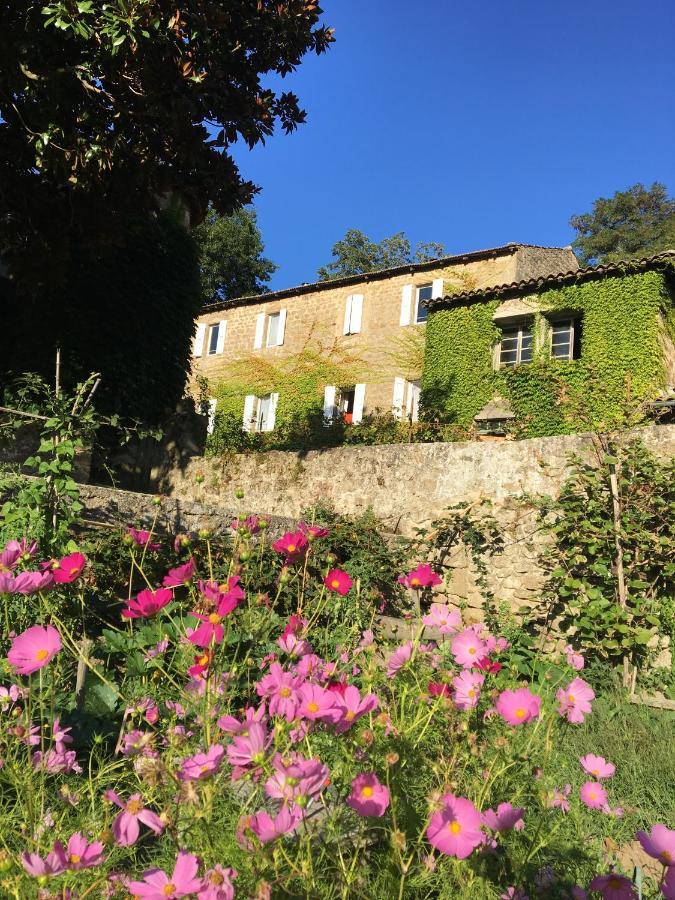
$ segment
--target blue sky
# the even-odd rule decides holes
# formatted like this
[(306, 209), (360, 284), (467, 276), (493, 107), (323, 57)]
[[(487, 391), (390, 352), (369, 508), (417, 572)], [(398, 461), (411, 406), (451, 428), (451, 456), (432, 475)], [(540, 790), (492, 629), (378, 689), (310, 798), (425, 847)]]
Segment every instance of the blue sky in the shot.
[(329, 261), (331, 246), (351, 227), (360, 228), (374, 240), (404, 230), (413, 242), (436, 239), (452, 253), (494, 246), (513, 241), (564, 246), (575, 236), (567, 223), (571, 215), (589, 210), (594, 199), (639, 182), (661, 181), (675, 190), (675, 55), (672, 50), (675, 21), (674, 0), (594, 0), (563, 2), (523, 0), (416, 0), (323, 0), (326, 21), (336, 28), (336, 42), (325, 55), (307, 57), (297, 72), (283, 80), (284, 89), (296, 91), (308, 115), (307, 123), (291, 136), (277, 135), (253, 151), (237, 146), (234, 154), (244, 176), (263, 187), (255, 203), (268, 256), (280, 266), (271, 285), (275, 289), (315, 280), (317, 267)]

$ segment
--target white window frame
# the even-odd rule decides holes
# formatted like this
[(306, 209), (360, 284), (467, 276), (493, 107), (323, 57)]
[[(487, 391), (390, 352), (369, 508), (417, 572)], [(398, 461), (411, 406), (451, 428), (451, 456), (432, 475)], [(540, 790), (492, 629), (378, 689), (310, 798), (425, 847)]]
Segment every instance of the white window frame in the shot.
[[(218, 354), (218, 347), (220, 339), (221, 322), (217, 322), (209, 325), (207, 348), (207, 355), (210, 356)], [(215, 337), (215, 343), (214, 340), (214, 335)]]
[(412, 423), (418, 422), (419, 416), (419, 405), (421, 393), (421, 380), (407, 381), (406, 402), (406, 407), (405, 412), (407, 420)]
[(344, 316), (343, 331), (344, 335), (361, 333), (363, 300), (363, 295), (355, 294), (347, 297)]
[[(533, 362), (535, 343), (534, 324), (530, 318), (526, 321), (518, 322), (507, 325), (505, 324), (500, 326), (501, 335), (497, 347), (497, 358), (498, 368), (512, 368), (518, 365), (527, 364)], [(516, 332), (516, 359), (512, 362), (506, 362), (502, 361), (503, 343), (506, 332)], [(523, 346), (523, 336), (530, 335), (530, 358), (522, 360)], [(513, 335), (508, 337), (513, 340)]]
[(420, 320), (418, 319), (420, 307), (420, 294), (422, 290), (429, 290), (430, 295), (427, 299), (432, 299), (434, 292), (434, 286), (433, 282), (428, 282), (417, 287), (415, 291), (415, 301), (414, 308), (413, 323), (417, 325), (422, 325), (426, 324), (427, 318)]
[[(576, 332), (579, 326), (580, 321), (579, 317), (571, 317), (568, 318), (554, 319), (549, 322), (549, 349), (552, 360), (572, 361), (575, 359), (574, 354), (576, 338)], [(554, 329), (567, 324), (569, 335), (569, 348), (567, 356), (554, 355), (553, 350)]]
[[(275, 346), (278, 346), (278, 340), (279, 330), (281, 323), (281, 316), (280, 312), (278, 312), (267, 315), (266, 332), (266, 341), (265, 345), (267, 348)], [(272, 325), (273, 319), (276, 323), (276, 332), (273, 340), (271, 343), (272, 331)]]

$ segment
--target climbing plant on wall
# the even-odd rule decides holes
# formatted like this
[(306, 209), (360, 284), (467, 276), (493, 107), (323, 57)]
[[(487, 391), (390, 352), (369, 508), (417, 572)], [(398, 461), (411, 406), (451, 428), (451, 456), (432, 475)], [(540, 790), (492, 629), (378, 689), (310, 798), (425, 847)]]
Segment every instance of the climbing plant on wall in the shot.
[[(440, 416), (467, 428), (478, 411), (497, 393), (508, 399), (516, 416), (517, 435), (529, 437), (566, 433), (585, 429), (610, 430), (625, 424), (625, 405), (652, 398), (664, 383), (663, 337), (672, 328), (673, 307), (667, 272), (648, 271), (571, 284), (544, 291), (528, 299), (533, 305), (533, 332), (544, 336), (534, 352), (532, 362), (506, 369), (494, 369), (493, 352), (500, 335), (492, 319), (500, 299), (463, 303), (433, 311), (429, 316), (423, 382), (422, 408), (426, 417)], [(546, 333), (551, 316), (569, 315), (582, 319), (581, 359), (569, 361), (551, 359)]]

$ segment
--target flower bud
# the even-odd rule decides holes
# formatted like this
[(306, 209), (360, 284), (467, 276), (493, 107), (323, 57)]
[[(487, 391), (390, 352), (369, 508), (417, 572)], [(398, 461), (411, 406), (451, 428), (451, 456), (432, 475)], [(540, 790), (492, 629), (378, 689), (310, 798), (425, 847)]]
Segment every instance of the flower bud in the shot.
[(199, 529), (198, 536), (201, 540), (206, 540), (210, 538), (211, 534), (210, 530), (205, 528)]
[(239, 554), (239, 559), (243, 562), (247, 562), (251, 557), (251, 552), (248, 550), (242, 550)]
[(244, 491), (241, 489), (237, 489), (234, 494), (235, 498), (238, 499), (243, 499), (244, 497)]

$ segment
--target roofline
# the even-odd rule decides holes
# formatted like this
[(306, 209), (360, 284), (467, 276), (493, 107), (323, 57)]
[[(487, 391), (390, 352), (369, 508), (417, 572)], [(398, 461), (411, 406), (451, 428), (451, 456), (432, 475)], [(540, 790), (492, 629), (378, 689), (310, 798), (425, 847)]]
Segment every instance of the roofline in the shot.
[(201, 315), (242, 305), (252, 304), (325, 290), (374, 281), (406, 274), (426, 271), (452, 264), (475, 261), (514, 253), (523, 248), (530, 248), (562, 251), (571, 247), (550, 247), (521, 243), (509, 243), (498, 247), (451, 255), (419, 263), (412, 263), (345, 277), (315, 282), (255, 295), (248, 295), (238, 298), (213, 302), (203, 305)]
[(496, 298), (505, 298), (516, 295), (528, 294), (560, 286), (602, 279), (614, 276), (636, 274), (645, 271), (666, 269), (675, 265), (675, 248), (649, 257), (625, 260), (565, 272), (546, 276), (541, 276), (512, 283), (466, 291), (426, 301), (425, 304), (430, 311)]

